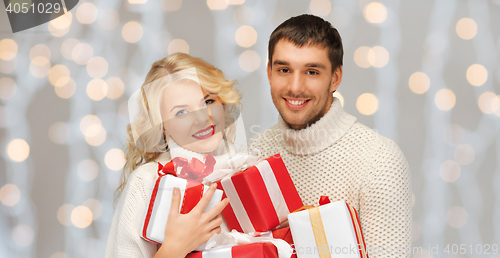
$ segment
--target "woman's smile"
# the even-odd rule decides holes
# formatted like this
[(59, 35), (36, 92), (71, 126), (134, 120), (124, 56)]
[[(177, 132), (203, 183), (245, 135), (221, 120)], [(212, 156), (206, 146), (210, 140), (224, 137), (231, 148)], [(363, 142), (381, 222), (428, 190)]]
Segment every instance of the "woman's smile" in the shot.
[(207, 139), (213, 136), (215, 132), (215, 125), (211, 125), (206, 128), (199, 131), (192, 135), (195, 138), (199, 140)]

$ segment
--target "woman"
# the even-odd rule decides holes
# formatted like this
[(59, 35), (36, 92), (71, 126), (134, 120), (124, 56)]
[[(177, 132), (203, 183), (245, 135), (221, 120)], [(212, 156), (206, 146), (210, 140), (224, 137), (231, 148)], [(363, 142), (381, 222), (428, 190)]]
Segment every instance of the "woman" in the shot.
[(221, 201), (211, 211), (203, 211), (216, 188), (213, 184), (195, 208), (187, 214), (179, 214), (180, 195), (178, 189), (174, 189), (172, 205), (165, 231), (165, 240), (160, 247), (141, 238), (140, 231), (148, 207), (150, 194), (157, 177), (158, 162), (165, 164), (175, 157), (203, 159), (205, 154), (212, 154), (216, 161), (215, 168), (223, 168), (230, 153), (234, 150), (230, 146), (235, 136), (235, 119), (241, 98), (237, 90), (233, 88), (234, 83), (224, 78), (221, 71), (201, 60), (182, 53), (175, 53), (153, 64), (140, 91), (132, 96), (129, 102), (129, 110), (133, 121), (126, 127), (129, 135), (127, 140), (126, 161), (122, 176), (122, 183), (116, 192), (118, 200), (117, 206), (113, 219), (106, 249), (106, 257), (183, 257), (206, 241), (214, 234), (221, 232), (222, 219), (220, 212), (228, 203), (227, 199)]

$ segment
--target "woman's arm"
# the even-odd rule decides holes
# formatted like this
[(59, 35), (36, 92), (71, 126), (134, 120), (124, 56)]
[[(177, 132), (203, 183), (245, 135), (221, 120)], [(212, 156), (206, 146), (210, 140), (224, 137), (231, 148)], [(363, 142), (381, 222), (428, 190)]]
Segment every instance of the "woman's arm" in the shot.
[(204, 211), (216, 189), (216, 184), (212, 184), (207, 192), (203, 196), (198, 204), (187, 214), (180, 214), (179, 211), (180, 201), (181, 203), (180, 193), (178, 188), (174, 188), (171, 207), (165, 230), (165, 239), (162, 245), (154, 257), (157, 258), (183, 258), (189, 253), (200, 246), (215, 234), (221, 232), (221, 227), (222, 221), (221, 211), (226, 207), (229, 202), (228, 198), (221, 201), (213, 208), (206, 212)]

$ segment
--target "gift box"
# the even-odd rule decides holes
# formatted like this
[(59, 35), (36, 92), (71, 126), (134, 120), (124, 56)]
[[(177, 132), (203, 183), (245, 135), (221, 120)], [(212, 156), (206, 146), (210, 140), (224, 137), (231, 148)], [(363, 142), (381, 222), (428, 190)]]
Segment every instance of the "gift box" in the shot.
[(344, 201), (339, 201), (331, 203), (327, 199), (323, 205), (292, 213), (288, 215), (289, 223), (294, 243), (295, 252), (299, 258), (325, 257), (362, 258), (368, 258), (366, 251), (366, 247), (357, 213), (355, 209)]
[[(294, 245), (290, 227), (282, 227), (284, 228), (279, 228), (271, 231), (265, 232), (258, 232), (254, 233), (255, 236), (260, 237), (271, 237), (275, 239), (279, 239), (283, 240), (287, 243), (292, 247), (294, 247)], [(294, 251), (293, 254), (289, 257), (291, 258), (295, 258), (297, 257)]]
[(267, 159), (261, 160), (254, 166), (250, 167), (243, 171), (226, 178), (222, 179), (217, 187), (225, 192), (223, 198), (227, 196), (230, 200), (230, 204), (222, 211), (223, 216), (230, 230), (235, 229), (240, 232), (248, 233), (257, 232), (263, 232), (275, 228), (287, 219), (287, 214), (303, 206), (303, 204), (285, 166), (279, 154), (277, 154)]
[(224, 247), (213, 249), (201, 252), (197, 252), (188, 254), (185, 258), (231, 258), (235, 257), (240, 258), (279, 258), (278, 254), (277, 249), (274, 244), (270, 243), (251, 243), (253, 244), (240, 245), (236, 246)]
[[(176, 170), (182, 171), (181, 167), (177, 165), (172, 161), (163, 166), (159, 162), (158, 172), (159, 176), (152, 191), (148, 209), (141, 231), (141, 236), (146, 240), (159, 244), (163, 243), (164, 239), (164, 235), (170, 209), (174, 187), (179, 188), (182, 202), (179, 208), (179, 212), (183, 214), (188, 213), (197, 204), (209, 187), (199, 183), (195, 180), (182, 178), (176, 176)], [(206, 211), (212, 208), (221, 200), (223, 193), (221, 190), (216, 190), (204, 211)], [(204, 244), (195, 250), (205, 250)]]

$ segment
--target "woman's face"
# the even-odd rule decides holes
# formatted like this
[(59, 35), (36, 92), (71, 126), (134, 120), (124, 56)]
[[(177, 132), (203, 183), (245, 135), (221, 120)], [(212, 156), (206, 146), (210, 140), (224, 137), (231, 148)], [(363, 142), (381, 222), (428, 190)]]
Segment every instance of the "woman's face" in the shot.
[(225, 126), (224, 121), (224, 111), (221, 100), (215, 95), (208, 93), (196, 82), (188, 80), (183, 80), (168, 86), (162, 91), (161, 113), (164, 131), (167, 137), (170, 136), (183, 148), (199, 153), (212, 153), (218, 146), (222, 139)]

